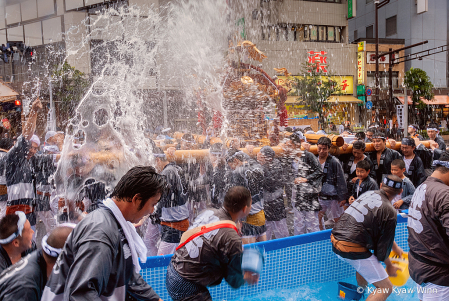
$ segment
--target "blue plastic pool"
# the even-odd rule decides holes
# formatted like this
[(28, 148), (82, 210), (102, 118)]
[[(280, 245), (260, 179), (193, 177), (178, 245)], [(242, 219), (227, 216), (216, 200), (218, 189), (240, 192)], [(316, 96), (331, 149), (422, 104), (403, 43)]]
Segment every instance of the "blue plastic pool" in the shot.
[[(322, 283), (313, 283), (302, 285), (299, 287), (291, 289), (280, 289), (272, 290), (253, 296), (248, 296), (235, 299), (237, 301), (270, 301), (274, 300), (281, 301), (331, 301), (340, 300), (338, 297), (337, 281), (332, 282)], [(396, 288), (387, 300), (393, 301), (419, 300), (417, 295), (415, 282), (410, 278), (404, 287)], [(356, 284), (356, 279), (354, 277), (341, 280), (349, 283)], [(360, 300), (365, 300), (368, 294), (367, 294)], [(370, 289), (374, 289), (374, 286), (370, 286)]]

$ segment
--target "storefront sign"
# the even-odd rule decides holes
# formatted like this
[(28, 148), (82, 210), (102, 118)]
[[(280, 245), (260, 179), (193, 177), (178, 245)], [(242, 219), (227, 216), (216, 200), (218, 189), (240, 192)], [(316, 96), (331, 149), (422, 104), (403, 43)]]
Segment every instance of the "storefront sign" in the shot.
[(348, 19), (352, 18), (356, 16), (356, 2), (358, 1), (354, 0), (348, 0)]
[[(309, 51), (308, 54), (308, 63), (313, 65), (313, 69), (317, 69), (316, 70), (317, 73), (321, 71), (325, 73), (329, 72), (328, 71), (327, 69), (327, 52), (323, 51), (317, 51), (319, 52), (313, 51)], [(308, 70), (309, 73), (313, 70)]]
[(397, 111), (396, 109), (397, 116), (398, 128), (403, 129), (404, 123), (403, 125), (404, 119), (404, 105), (397, 105)]
[[(341, 93), (347, 95), (353, 95), (354, 82), (353, 77), (353, 76), (331, 76), (330, 78), (336, 82), (340, 87), (341, 89)], [(276, 84), (283, 86), (286, 86), (286, 82), (288, 78), (284, 76), (278, 76), (277, 81), (276, 79)], [(304, 78), (301, 76), (294, 76), (297, 78)], [(289, 92), (293, 92), (296, 90), (294, 89), (293, 89)], [(326, 80), (325, 78), (322, 80)]]
[(364, 83), (364, 57), (365, 59), (364, 54), (363, 52), (358, 52), (357, 55), (357, 72), (358, 76), (357, 81), (359, 85), (363, 85)]
[(7, 118), (3, 118), (5, 119), (2, 119), (2, 123), (4, 128), (8, 130), (12, 127), (11, 126), (9, 120)]
[(365, 85), (357, 85), (357, 95), (360, 96), (364, 96), (365, 94)]
[(364, 41), (361, 41), (363, 42), (359, 42), (357, 45), (357, 48), (358, 52), (364, 52), (366, 48), (366, 45)]
[[(367, 63), (370, 64), (374, 64), (376, 63), (375, 56), (375, 52), (367, 52)], [(379, 59), (379, 64), (389, 64), (389, 56), (387, 55), (383, 56), (381, 56)], [(382, 55), (382, 53), (381, 54), (378, 55)]]

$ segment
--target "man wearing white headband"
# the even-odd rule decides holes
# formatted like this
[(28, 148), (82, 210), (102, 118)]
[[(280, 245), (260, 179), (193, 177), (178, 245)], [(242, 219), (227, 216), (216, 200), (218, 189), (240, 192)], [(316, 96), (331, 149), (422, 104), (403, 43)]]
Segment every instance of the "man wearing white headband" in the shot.
[[(393, 266), (389, 258), (391, 250), (401, 257), (403, 252), (394, 242), (395, 230), (397, 222), (397, 214), (390, 201), (402, 192), (402, 181), (398, 176), (388, 175), (381, 184), (380, 190), (368, 191), (357, 198), (346, 210), (332, 230), (331, 241), (333, 245), (333, 251), (339, 259), (351, 265), (355, 269), (358, 286), (366, 288), (368, 284), (372, 284), (377, 288), (366, 300), (385, 300), (393, 291), (393, 286), (388, 277), (396, 275), (398, 267)], [(385, 263), (386, 269), (382, 266), (381, 262)]]
[(6, 214), (12, 214), (17, 211), (23, 211), (26, 215), (32, 227), (35, 228), (36, 221), (35, 204), (36, 199), (35, 192), (35, 177), (42, 165), (53, 164), (55, 160), (59, 160), (59, 156), (41, 155), (35, 155), (40, 145), (40, 140), (34, 133), (36, 126), (38, 111), (42, 109), (42, 105), (39, 98), (32, 103), (30, 114), (28, 115), (26, 124), (23, 126), (22, 135), (18, 137), (17, 142), (5, 156), (6, 168), (6, 180), (8, 193), (7, 210)]
[(24, 253), (32, 247), (32, 239), (34, 232), (31, 227), (29, 222), (23, 212), (18, 211), (13, 214), (7, 215), (2, 219), (0, 221), (0, 273), (7, 268), (19, 261)]
[(449, 153), (445, 151), (440, 157), (440, 159), (433, 162), (435, 170), (427, 180), (418, 187), (414, 194), (409, 207), (408, 228), (409, 237), (408, 241), (410, 249), (409, 254), (409, 265), (410, 277), (418, 284), (418, 298), (423, 301), (434, 300), (449, 300)]
[(419, 134), (417, 132), (419, 128), (418, 126), (414, 124), (410, 124), (408, 127), (408, 133), (412, 139), (418, 138), (419, 140), (423, 140), (423, 137)]
[(132, 223), (138, 223), (143, 217), (152, 213), (164, 190), (166, 183), (164, 177), (158, 174), (152, 166), (136, 166), (129, 170), (118, 182), (109, 198), (99, 205), (98, 209), (92, 212), (79, 222), (69, 237), (55, 265), (44, 290), (42, 300), (106, 300), (125, 301), (128, 295), (134, 296), (138, 300), (158, 301), (159, 297), (140, 275), (140, 261), (145, 262), (147, 257), (145, 245)]
[(74, 224), (63, 224), (51, 232), (51, 234), (47, 234), (42, 240), (42, 249), (35, 251), (4, 271), (0, 276), (0, 300), (18, 300), (37, 301), (41, 300), (42, 294), (47, 280), (50, 275), (54, 265), (69, 235), (75, 226)]
[(446, 149), (446, 145), (443, 138), (437, 134), (439, 134), (439, 129), (437, 124), (433, 123), (431, 123), (427, 128), (427, 134), (431, 140), (433, 140), (438, 143), (438, 149), (445, 151)]

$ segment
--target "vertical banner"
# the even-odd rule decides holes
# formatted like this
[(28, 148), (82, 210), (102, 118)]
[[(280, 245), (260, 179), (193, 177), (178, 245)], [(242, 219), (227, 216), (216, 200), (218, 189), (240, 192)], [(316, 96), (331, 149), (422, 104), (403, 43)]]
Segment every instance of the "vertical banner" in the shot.
[(363, 85), (364, 83), (364, 66), (365, 60), (364, 52), (358, 52), (357, 55), (357, 73), (358, 83), (359, 85)]
[(348, 0), (348, 19), (355, 17), (356, 17), (356, 6), (357, 0)]
[(403, 129), (404, 125), (404, 105), (399, 105), (395, 106), (397, 107), (396, 111), (397, 113), (397, 117), (398, 127), (399, 129)]

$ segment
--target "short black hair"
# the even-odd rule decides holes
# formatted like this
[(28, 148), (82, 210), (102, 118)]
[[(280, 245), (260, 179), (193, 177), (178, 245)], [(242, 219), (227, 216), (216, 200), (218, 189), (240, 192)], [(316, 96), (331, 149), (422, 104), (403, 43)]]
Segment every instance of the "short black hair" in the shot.
[(159, 158), (164, 161), (168, 160), (166, 158), (165, 152), (160, 148), (156, 146), (156, 147), (153, 148), (153, 153), (155, 156), (155, 158)]
[(434, 128), (439, 129), (439, 126), (435, 123), (430, 123), (427, 128)]
[(370, 170), (370, 166), (369, 162), (365, 160), (363, 160), (359, 161), (356, 165), (356, 168), (365, 169), (363, 170), (368, 171)]
[[(449, 168), (440, 165), (436, 165), (435, 167), (435, 171), (438, 171), (442, 173), (443, 174), (445, 174), (449, 172)], [(439, 161), (449, 161), (449, 152), (445, 151), (440, 155)]]
[(365, 142), (358, 140), (356, 141), (354, 141), (353, 145), (353, 149), (362, 150), (364, 151), (366, 149), (366, 145)]
[(0, 221), (0, 239), (4, 239), (7, 238), (14, 233), (18, 231), (18, 227), (17, 225), (19, 220), (19, 216), (15, 214), (8, 214), (3, 217)]
[(370, 132), (374, 134), (376, 131), (376, 129), (374, 128), (369, 128), (365, 131), (368, 132)]
[(360, 131), (356, 133), (355, 137), (358, 139), (364, 140), (366, 137), (365, 133), (362, 131)]
[(14, 144), (13, 140), (10, 138), (1, 138), (0, 141), (0, 148), (5, 150), (9, 150)]
[(245, 161), (245, 157), (242, 151), (241, 150), (230, 148), (232, 149), (229, 149), (226, 155), (226, 161), (229, 162), (234, 160), (235, 159), (236, 159), (243, 162)]
[(396, 159), (392, 161), (391, 165), (393, 166), (400, 167), (398, 168), (402, 169), (406, 168), (405, 162), (401, 159)]
[(223, 206), (225, 209), (231, 213), (236, 213), (240, 211), (246, 206), (250, 206), (252, 200), (250, 191), (246, 188), (242, 186), (234, 186), (229, 189), (226, 194), (224, 198)]
[(135, 195), (140, 195), (142, 201), (138, 209), (140, 211), (151, 197), (152, 197), (159, 193), (163, 194), (167, 185), (166, 182), (165, 177), (157, 173), (154, 167), (150, 166), (135, 166), (128, 171), (120, 180), (115, 187), (110, 197), (114, 197), (119, 200), (130, 202)]
[(285, 130), (287, 132), (293, 132), (293, 129), (290, 127), (286, 127)]
[(183, 135), (181, 139), (184, 140), (185, 140), (191, 143), (195, 143), (195, 139), (192, 134), (188, 133), (187, 133)]
[(223, 152), (224, 148), (223, 149), (223, 144), (221, 143), (216, 143), (212, 145), (211, 146), (209, 150), (210, 152), (214, 152), (218, 153), (219, 152)]
[(317, 145), (324, 145), (328, 147), (329, 148), (331, 147), (332, 143), (330, 139), (331, 138), (326, 137), (322, 136), (324, 137), (320, 137), (317, 142)]

